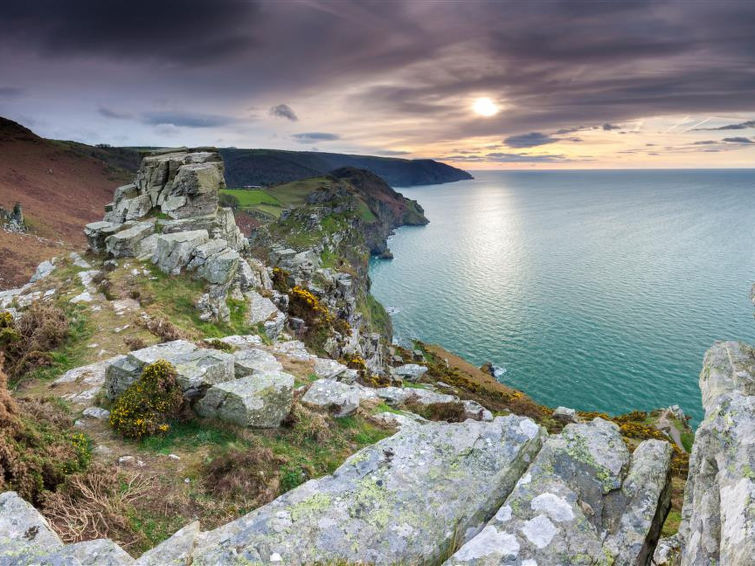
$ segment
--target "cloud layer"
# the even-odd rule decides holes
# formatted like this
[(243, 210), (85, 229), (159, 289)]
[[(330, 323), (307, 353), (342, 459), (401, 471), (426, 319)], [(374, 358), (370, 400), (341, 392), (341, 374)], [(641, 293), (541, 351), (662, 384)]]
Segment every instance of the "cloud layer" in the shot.
[[(565, 145), (616, 144), (613, 156), (629, 149), (617, 141), (647, 129), (655, 117), (677, 117), (659, 126), (667, 135), (703, 131), (755, 129), (755, 1), (681, 2), (674, 0), (599, 2), (573, 0), (452, 3), (306, 0), (285, 2), (221, 0), (134, 0), (123, 4), (87, 0), (5, 0), (0, 20), (0, 113), (19, 118), (33, 115), (45, 134), (94, 141), (158, 144), (180, 135), (189, 143), (294, 147), (298, 144), (327, 141), (341, 150), (406, 153), (448, 157), (458, 145), (500, 143), (504, 146), (474, 153), (501, 162), (518, 155), (524, 163), (585, 159), (573, 152), (562, 158)], [(495, 117), (482, 118), (469, 111), (472, 101), (479, 96), (491, 97), (502, 109)], [(546, 145), (557, 150), (533, 156), (521, 151)], [(658, 140), (659, 147), (681, 144)], [(581, 138), (564, 137), (578, 131)]]

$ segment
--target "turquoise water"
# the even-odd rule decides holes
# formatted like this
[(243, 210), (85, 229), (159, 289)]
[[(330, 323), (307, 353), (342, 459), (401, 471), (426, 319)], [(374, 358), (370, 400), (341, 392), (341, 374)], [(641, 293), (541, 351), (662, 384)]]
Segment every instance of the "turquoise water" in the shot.
[(393, 316), (395, 336), (401, 341), (416, 338), (441, 345), (479, 365), (486, 361), (505, 369), (500, 380), (524, 391), (541, 403), (616, 413), (678, 404), (697, 421), (703, 416), (697, 382), (704, 351), (717, 339), (737, 339), (755, 343), (755, 322), (748, 292), (755, 279), (755, 170), (671, 171), (475, 172), (476, 180), (399, 190), (420, 202), (431, 222), (427, 227), (402, 227), (388, 242), (396, 259), (371, 261), (372, 293), (387, 307), (398, 309)]

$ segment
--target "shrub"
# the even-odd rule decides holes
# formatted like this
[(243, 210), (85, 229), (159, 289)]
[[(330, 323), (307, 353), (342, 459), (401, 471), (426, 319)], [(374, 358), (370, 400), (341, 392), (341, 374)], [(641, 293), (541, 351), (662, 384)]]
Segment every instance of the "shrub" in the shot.
[(410, 397), (404, 404), (407, 409), (429, 420), (437, 421), (458, 422), (462, 422), (466, 419), (464, 403), (457, 401), (433, 403), (424, 405), (417, 403), (415, 398)]
[(8, 313), (4, 313), (0, 322), (0, 335), (5, 337), (5, 343), (0, 338), (0, 347), (5, 355), (5, 368), (8, 375), (11, 379), (18, 379), (29, 370), (50, 365), (53, 361), (50, 352), (62, 344), (69, 332), (69, 325), (65, 313), (58, 307), (46, 303), (34, 302), (17, 321), (13, 322)]
[(145, 367), (140, 378), (128, 387), (124, 393), (114, 402), (109, 419), (111, 426), (125, 437), (137, 439), (170, 431), (169, 421), (179, 415), (183, 404), (182, 391), (176, 380), (175, 368), (166, 360), (159, 360)]
[(14, 400), (6, 388), (7, 378), (0, 365), (0, 491), (15, 490), (24, 498), (34, 503), (39, 502), (45, 490), (54, 490), (69, 475), (85, 469), (90, 461), (89, 441), (86, 436), (72, 428), (73, 423), (58, 403), (51, 401)]
[(186, 338), (186, 334), (179, 328), (169, 320), (162, 318), (150, 318), (141, 323), (145, 329), (162, 340), (163, 342), (176, 340)]
[(222, 207), (229, 207), (236, 211), (240, 207), (240, 203), (239, 199), (235, 196), (231, 194), (221, 192), (219, 196), (219, 205)]
[(273, 500), (278, 492), (280, 483), (278, 470), (283, 461), (280, 457), (276, 457), (269, 448), (260, 446), (253, 446), (245, 449), (232, 448), (213, 459), (203, 466), (203, 473), (205, 490), (213, 496), (224, 499), (232, 499), (247, 508), (254, 508), (265, 504)]
[(124, 340), (125, 344), (129, 349), (130, 351), (139, 350), (147, 347), (147, 343), (141, 337), (135, 336), (131, 336)]
[(54, 493), (46, 493), (42, 501), (42, 510), (64, 542), (71, 543), (102, 538), (116, 539), (127, 548), (140, 541), (141, 537), (133, 531), (129, 518), (134, 503), (154, 489), (154, 481), (132, 472), (118, 472), (100, 465), (96, 465), (87, 471), (71, 475)]

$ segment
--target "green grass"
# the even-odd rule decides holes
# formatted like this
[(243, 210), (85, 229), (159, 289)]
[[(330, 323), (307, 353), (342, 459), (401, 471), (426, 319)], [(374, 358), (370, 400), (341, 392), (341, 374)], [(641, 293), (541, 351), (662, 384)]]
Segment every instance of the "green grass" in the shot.
[(268, 188), (267, 193), (276, 198), (279, 203), (283, 206), (299, 206), (305, 204), (307, 196), (314, 191), (321, 187), (331, 185), (332, 181), (322, 177), (316, 177), (305, 179), (283, 184)]
[(265, 190), (252, 189), (225, 189), (220, 191), (221, 193), (230, 195), (238, 199), (239, 204), (242, 209), (255, 207), (264, 204), (279, 207), (281, 206), (280, 201), (275, 197), (271, 195)]
[(183, 422), (175, 422), (171, 424), (171, 428), (166, 434), (148, 437), (138, 441), (137, 445), (142, 450), (164, 454), (170, 454), (178, 448), (185, 449), (193, 449), (203, 446), (226, 446), (238, 443), (239, 439), (232, 430), (207, 421), (191, 420)]
[(686, 452), (691, 453), (695, 437), (694, 431), (690, 430), (681, 430), (681, 441), (684, 448)]
[(668, 537), (677, 534), (681, 520), (681, 514), (679, 511), (671, 510), (667, 516), (662, 528), (661, 535), (664, 537)]

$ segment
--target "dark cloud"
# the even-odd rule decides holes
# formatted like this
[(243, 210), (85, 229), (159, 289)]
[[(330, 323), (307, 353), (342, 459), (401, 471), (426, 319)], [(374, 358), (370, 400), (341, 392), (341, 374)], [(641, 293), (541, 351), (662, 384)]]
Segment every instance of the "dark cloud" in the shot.
[(618, 125), (609, 123), (604, 123), (601, 128), (605, 131), (620, 130), (622, 126)]
[(339, 135), (333, 133), (321, 132), (311, 132), (307, 133), (303, 133), (293, 134), (292, 138), (295, 138), (298, 142), (303, 143), (310, 143), (324, 141), (334, 141), (340, 139)]
[(5, 98), (9, 99), (21, 97), (24, 93), (24, 89), (17, 87), (0, 87), (0, 98)]
[(730, 137), (726, 138), (723, 138), (723, 142), (742, 144), (750, 144), (755, 143), (755, 142), (745, 137)]
[(549, 135), (538, 132), (533, 132), (531, 133), (516, 135), (507, 137), (503, 141), (507, 146), (515, 148), (523, 148), (539, 146), (557, 142), (559, 138), (554, 138)]
[[(39, 84), (57, 95), (45, 118), (58, 128), (52, 112), (64, 117), (84, 92), (100, 96), (112, 107), (155, 108), (154, 100), (167, 101), (162, 107), (199, 108), (222, 115), (229, 109), (284, 100), (308, 99), (326, 109), (336, 94), (341, 115), (369, 116), (372, 124), (402, 123), (392, 143), (398, 146), (479, 136), (515, 137), (518, 132), (557, 132), (543, 135), (551, 140), (575, 132), (574, 124), (621, 124), (637, 118), (675, 114), (755, 112), (755, 32), (755, 1), (739, 0), (721, 2), (552, 0), (548, 2), (404, 2), (307, 0), (300, 2), (220, 0), (133, 0), (125, 3), (96, 0), (4, 0), (0, 9), (0, 75), (5, 83), (36, 89)], [(502, 101), (506, 110), (489, 119), (473, 118), (465, 101), (477, 93)], [(411, 119), (425, 119), (425, 123), (412, 129)], [(17, 112), (33, 114), (32, 102)], [(309, 127), (336, 129), (338, 124)], [(201, 120), (192, 127), (210, 127)], [(231, 124), (221, 119), (216, 126)]]
[(298, 121), (298, 117), (292, 108), (286, 104), (280, 104), (270, 108), (270, 115), (278, 117), (287, 119), (291, 121)]
[(210, 128), (214, 127), (225, 126), (234, 122), (233, 118), (227, 116), (195, 113), (174, 112), (166, 111), (164, 112), (151, 112), (145, 113), (142, 117), (143, 122), (150, 125), (170, 125), (178, 127), (197, 128)]
[(133, 114), (116, 110), (103, 106), (98, 107), (98, 113), (102, 116), (107, 118), (120, 119), (129, 119), (133, 118)]
[(755, 120), (751, 121), (747, 121), (739, 123), (731, 124), (719, 127), (713, 128), (699, 128), (699, 130), (706, 131), (731, 130), (739, 130), (744, 129), (755, 128)]
[(699, 141), (693, 142), (693, 145), (709, 145), (717, 143), (719, 143), (713, 140), (706, 140), (702, 141)]

